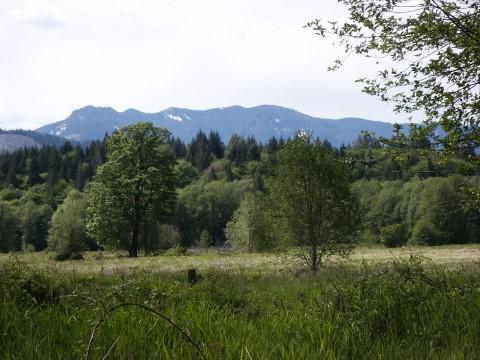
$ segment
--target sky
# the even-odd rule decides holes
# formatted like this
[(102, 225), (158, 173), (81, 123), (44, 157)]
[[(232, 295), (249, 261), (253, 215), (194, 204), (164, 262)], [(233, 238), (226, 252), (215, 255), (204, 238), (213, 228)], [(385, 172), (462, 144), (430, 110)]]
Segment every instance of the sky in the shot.
[(266, 104), (288, 107), (313, 116), (328, 118), (355, 117), (394, 122), (407, 122), (407, 116), (394, 114), (391, 106), (361, 92), (361, 86), (354, 81), (363, 76), (375, 76), (379, 69), (372, 61), (358, 57), (350, 57), (339, 72), (326, 71), (335, 59), (344, 57), (343, 50), (330, 39), (322, 39), (303, 26), (315, 18), (342, 20), (346, 17), (346, 9), (335, 0), (134, 0), (0, 0), (0, 128), (7, 129), (19, 128), (34, 129), (48, 123), (64, 119), (74, 110), (87, 105), (109, 106), (121, 111), (132, 108), (147, 112), (157, 112), (169, 107), (201, 109), (239, 105), (247, 107)]

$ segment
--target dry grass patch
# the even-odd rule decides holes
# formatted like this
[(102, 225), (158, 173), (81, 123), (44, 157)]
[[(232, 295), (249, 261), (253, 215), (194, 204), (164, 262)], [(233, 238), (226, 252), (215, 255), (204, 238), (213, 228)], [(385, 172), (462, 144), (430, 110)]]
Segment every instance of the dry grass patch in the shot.
[[(157, 272), (178, 272), (193, 268), (203, 271), (214, 269), (234, 273), (245, 273), (268, 274), (297, 269), (300, 264), (294, 250), (283, 254), (261, 253), (247, 253), (213, 250), (206, 251), (196, 250), (190, 250), (187, 256), (179, 256), (165, 255), (134, 258), (128, 258), (124, 254), (115, 252), (93, 252), (85, 254), (85, 260), (73, 260), (61, 262), (55, 261), (52, 254), (47, 252), (33, 253), (0, 254), (0, 263), (4, 262), (13, 256), (32, 266), (57, 272), (74, 272), (80, 274), (100, 274), (113, 275), (140, 271)], [(386, 263), (395, 260), (408, 259), (412, 254), (423, 257), (429, 262), (435, 264), (455, 267), (480, 263), (480, 244), (468, 245), (455, 245), (432, 247), (406, 247), (391, 249), (380, 247), (357, 247), (348, 261), (343, 262), (344, 265), (358, 265), (364, 262), (369, 264)]]

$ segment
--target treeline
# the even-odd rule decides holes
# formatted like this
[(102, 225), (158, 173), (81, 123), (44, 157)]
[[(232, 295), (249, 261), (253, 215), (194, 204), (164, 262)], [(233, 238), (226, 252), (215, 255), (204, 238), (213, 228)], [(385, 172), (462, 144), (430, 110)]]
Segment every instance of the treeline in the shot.
[(362, 229), (361, 236), (363, 241), (372, 243), (380, 242), (389, 247), (403, 246), (408, 243), (414, 245), (438, 245), (467, 243), (480, 241), (480, 215), (479, 210), (467, 205), (471, 199), (469, 189), (480, 187), (480, 176), (468, 177), (463, 177), (459, 175), (451, 175), (447, 177), (431, 177), (425, 180), (416, 178), (406, 182), (398, 181), (361, 180), (354, 183), (353, 188), (360, 200), (362, 217)]
[(456, 174), (467, 176), (480, 175), (479, 158), (475, 153), (475, 148), (467, 148), (458, 150), (454, 153), (445, 151), (439, 146), (435, 135), (429, 132), (425, 134), (418, 125), (411, 124), (406, 134), (400, 125), (395, 125), (392, 137), (388, 139), (377, 138), (374, 133), (363, 130), (351, 147), (340, 146), (341, 155), (347, 158), (351, 165), (353, 180), (367, 179), (390, 180), (398, 180), (407, 181), (414, 178), (425, 179), (431, 177), (442, 177)]
[(61, 146), (47, 145), (40, 148), (33, 147), (21, 149), (11, 153), (6, 153), (0, 154), (0, 183), (3, 188), (10, 187), (27, 190), (35, 185), (44, 184), (50, 189), (56, 186), (59, 182), (64, 181), (74, 186), (79, 190), (83, 190), (86, 183), (91, 180), (97, 167), (105, 162), (107, 153), (105, 141), (93, 141), (88, 146), (84, 147), (67, 142)]
[[(475, 242), (480, 239), (480, 218), (477, 207), (469, 205), (469, 189), (480, 187), (478, 159), (471, 150), (445, 155), (433, 148), (428, 139), (408, 136), (396, 130), (391, 139), (377, 139), (373, 133), (363, 132), (351, 146), (333, 147), (325, 140), (321, 146), (331, 152), (339, 161), (346, 162), (351, 170), (354, 191), (360, 201), (361, 226), (356, 235), (359, 241), (382, 243), (388, 246), (400, 246), (408, 243), (431, 245), (453, 243)], [(173, 212), (162, 222), (145, 222), (140, 231), (140, 246), (147, 254), (177, 246), (184, 248), (195, 246), (221, 246), (228, 245), (263, 251), (277, 245), (295, 243), (278, 233), (273, 238), (274, 216), (269, 194), (269, 179), (275, 173), (278, 152), (290, 140), (272, 137), (267, 143), (259, 143), (252, 137), (245, 138), (234, 134), (226, 145), (216, 131), (200, 132), (187, 145), (178, 138), (168, 137), (167, 144), (176, 159), (175, 174), (176, 199)], [(93, 178), (97, 169), (108, 159), (106, 138), (84, 147), (67, 143), (61, 146), (48, 146), (24, 149), (0, 155), (0, 251), (42, 250), (48, 248), (66, 247), (65, 252), (71, 252), (70, 246), (81, 243), (80, 249), (98, 249), (99, 245), (85, 234), (86, 201), (83, 192), (86, 186)], [(81, 233), (74, 242), (61, 242), (67, 230), (72, 228)]]

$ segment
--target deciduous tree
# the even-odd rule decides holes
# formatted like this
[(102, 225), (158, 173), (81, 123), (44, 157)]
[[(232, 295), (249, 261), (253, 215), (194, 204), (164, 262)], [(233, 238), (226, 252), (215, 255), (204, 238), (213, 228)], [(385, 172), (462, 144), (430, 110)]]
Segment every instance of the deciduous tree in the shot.
[(76, 190), (72, 190), (67, 196), (62, 204), (57, 208), (52, 217), (48, 237), (48, 245), (49, 249), (55, 251), (57, 259), (63, 260), (79, 254), (83, 251), (87, 249), (88, 241), (85, 224), (86, 218), (86, 203), (83, 194)]
[(300, 134), (287, 143), (279, 153), (278, 162), (276, 173), (271, 185), (274, 197), (277, 201), (280, 219), (284, 221), (294, 236), (298, 244), (309, 248), (308, 253), (304, 253), (304, 258), (312, 270), (316, 273), (326, 257), (336, 254), (347, 256), (351, 248), (350, 243), (358, 221), (358, 202), (351, 190), (348, 168), (342, 160), (335, 158), (334, 152), (325, 148), (319, 140), (313, 140), (309, 134)]
[(171, 212), (175, 199), (175, 179), (174, 170), (175, 160), (166, 143), (169, 134), (167, 130), (154, 127), (152, 123), (142, 122), (121, 129), (114, 133), (108, 140), (107, 145), (110, 153), (107, 162), (98, 168), (94, 180), (88, 187), (88, 212), (87, 229), (91, 235), (101, 243), (112, 243), (120, 246), (127, 245), (130, 257), (137, 257), (139, 245), (139, 236), (142, 225), (150, 217), (161, 220)]
[[(480, 144), (480, 1), (467, 0), (338, 0), (349, 10), (349, 19), (345, 22), (316, 20), (306, 24), (323, 37), (335, 37), (347, 54), (353, 53), (376, 59), (377, 63), (388, 57), (394, 66), (387, 65), (374, 79), (364, 78), (358, 80), (364, 84), (364, 92), (378, 96), (384, 101), (394, 102), (396, 111), (414, 112), (420, 110), (425, 112), (428, 123), (432, 125), (440, 124), (448, 133), (443, 145), (454, 147), (474, 147)], [(338, 69), (344, 61), (338, 59), (332, 69)]]

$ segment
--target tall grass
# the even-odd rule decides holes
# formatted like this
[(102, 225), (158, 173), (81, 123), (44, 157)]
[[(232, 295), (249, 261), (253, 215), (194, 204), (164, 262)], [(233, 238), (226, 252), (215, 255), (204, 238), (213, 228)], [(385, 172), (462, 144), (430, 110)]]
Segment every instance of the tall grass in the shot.
[[(480, 351), (480, 275), (475, 268), (451, 271), (429, 268), (428, 272), (417, 257), (408, 261), (372, 266), (327, 268), (318, 275), (288, 273), (276, 274), (235, 273), (211, 270), (202, 272), (198, 283), (192, 287), (188, 284), (184, 272), (156, 273), (145, 271), (118, 276), (104, 275), (76, 275), (53, 271), (43, 272), (18, 262), (10, 262), (0, 266), (0, 347), (1, 359), (84, 359), (93, 327), (108, 311), (119, 304), (132, 303), (153, 309), (175, 323), (193, 339), (208, 359), (414, 359), (479, 358)], [(200, 359), (199, 351), (170, 323), (138, 307), (117, 307), (98, 328), (91, 350), (91, 359)]]

